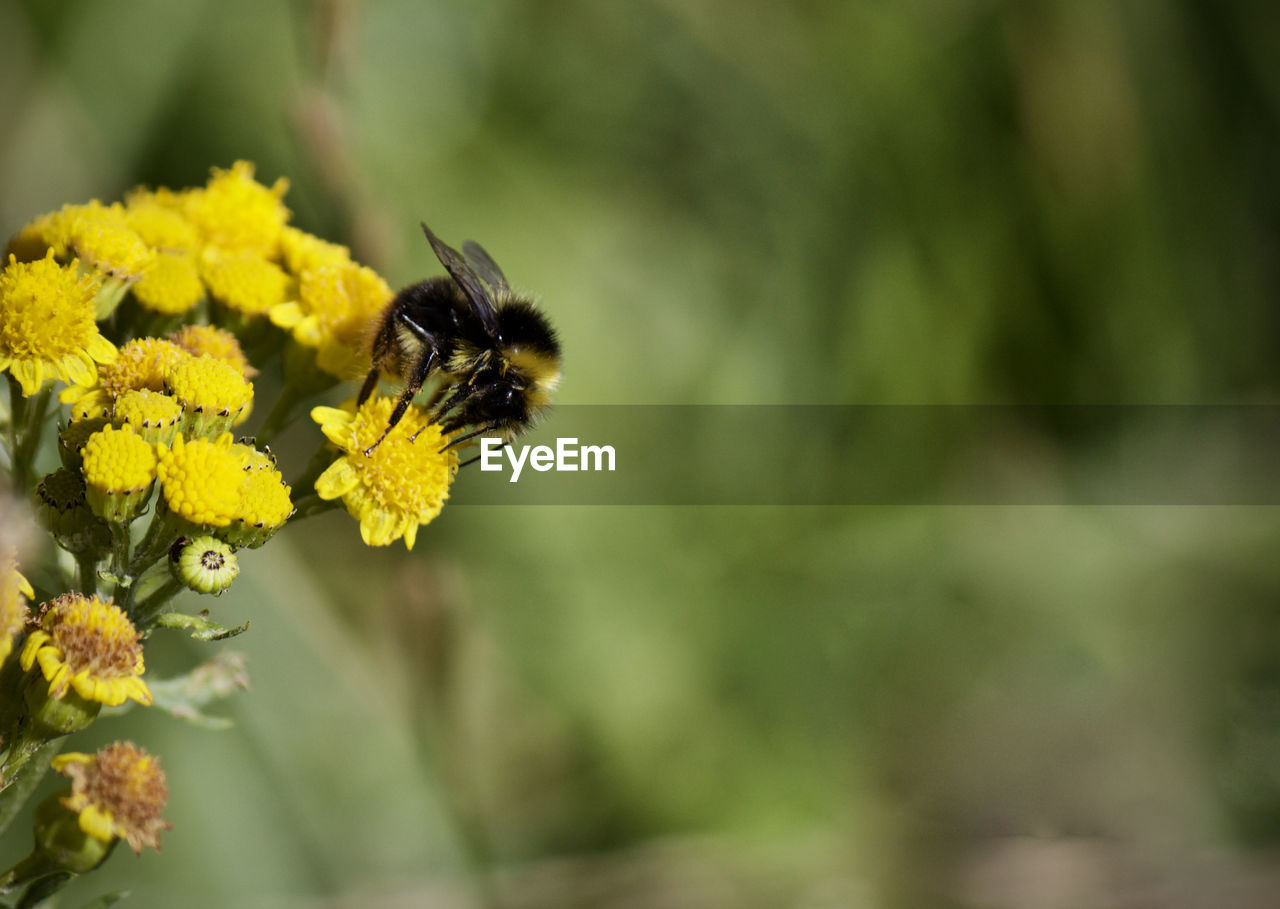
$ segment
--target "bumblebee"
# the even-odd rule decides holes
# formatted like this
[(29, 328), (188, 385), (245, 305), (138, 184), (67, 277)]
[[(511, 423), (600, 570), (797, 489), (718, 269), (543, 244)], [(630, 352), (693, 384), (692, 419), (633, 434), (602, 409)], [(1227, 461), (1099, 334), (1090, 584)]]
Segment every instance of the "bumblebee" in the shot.
[(388, 435), (428, 380), (440, 379), (427, 409), (444, 434), (466, 430), (449, 441), (447, 449), (484, 433), (497, 433), (509, 441), (524, 431), (548, 405), (561, 374), (561, 350), (554, 328), (529, 298), (514, 293), (501, 269), (480, 245), (472, 241), (464, 242), (462, 255), (442, 241), (422, 222), (427, 240), (450, 276), (428, 279), (401, 290), (383, 312), (371, 346), (373, 367), (359, 392), (357, 407), (373, 393), (383, 372), (395, 375), (404, 384), (384, 432), (364, 453), (367, 457)]

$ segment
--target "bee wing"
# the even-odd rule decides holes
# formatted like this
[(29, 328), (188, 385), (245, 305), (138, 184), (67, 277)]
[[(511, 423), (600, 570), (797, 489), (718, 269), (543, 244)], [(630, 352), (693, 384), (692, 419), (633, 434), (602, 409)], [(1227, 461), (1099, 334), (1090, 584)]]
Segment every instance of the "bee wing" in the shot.
[(495, 335), (498, 331), (497, 309), (484, 284), (465, 258), (438, 238), (425, 223), (420, 222), (426, 236), (437, 256), (471, 303), (489, 333)]
[(474, 241), (469, 240), (463, 243), (462, 251), (465, 258), (479, 276), (493, 289), (503, 291), (511, 289), (501, 269), (483, 247)]

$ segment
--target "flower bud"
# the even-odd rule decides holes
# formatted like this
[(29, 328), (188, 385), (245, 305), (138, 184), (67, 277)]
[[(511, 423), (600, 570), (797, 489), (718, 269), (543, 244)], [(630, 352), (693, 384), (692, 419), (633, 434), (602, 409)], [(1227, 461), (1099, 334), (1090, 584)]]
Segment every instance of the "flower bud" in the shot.
[(228, 588), (238, 575), (239, 569), (237, 557), (230, 545), (211, 536), (204, 535), (189, 539), (179, 540), (171, 550), (171, 566), (174, 576), (189, 589), (201, 593), (218, 595)]

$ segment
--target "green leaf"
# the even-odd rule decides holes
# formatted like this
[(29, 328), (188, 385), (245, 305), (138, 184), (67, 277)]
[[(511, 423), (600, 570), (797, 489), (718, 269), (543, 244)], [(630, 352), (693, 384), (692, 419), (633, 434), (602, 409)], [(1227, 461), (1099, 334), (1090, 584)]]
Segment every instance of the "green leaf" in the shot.
[(237, 691), (248, 689), (248, 676), (245, 670), (246, 655), (237, 651), (218, 655), (184, 675), (170, 679), (149, 682), (148, 686), (154, 698), (154, 706), (180, 719), (205, 729), (220, 730), (233, 726), (229, 718), (205, 714), (202, 709), (214, 701), (226, 699)]
[(188, 631), (192, 638), (204, 641), (221, 640), (236, 636), (247, 630), (250, 623), (247, 621), (242, 625), (229, 629), (219, 623), (210, 621), (207, 610), (195, 616), (178, 613), (166, 613), (158, 617), (155, 622), (155, 626), (179, 629)]

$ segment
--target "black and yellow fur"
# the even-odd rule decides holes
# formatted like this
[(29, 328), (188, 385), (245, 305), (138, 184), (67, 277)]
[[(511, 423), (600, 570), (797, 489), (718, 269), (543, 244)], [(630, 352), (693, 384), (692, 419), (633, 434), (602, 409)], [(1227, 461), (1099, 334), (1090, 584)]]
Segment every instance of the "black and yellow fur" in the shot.
[(561, 375), (561, 351), (554, 329), (530, 299), (513, 293), (499, 267), (477, 243), (464, 243), (465, 256), (441, 242), (424, 223), (422, 229), (450, 276), (429, 279), (401, 290), (384, 311), (372, 344), (373, 367), (358, 396), (359, 405), (370, 396), (384, 371), (401, 380), (403, 387), (382, 436), (365, 451), (366, 456), (384, 440), (428, 380), (439, 380), (429, 407), (443, 434), (458, 433), (448, 444), (455, 445), (487, 432), (511, 439), (523, 432), (549, 404)]

